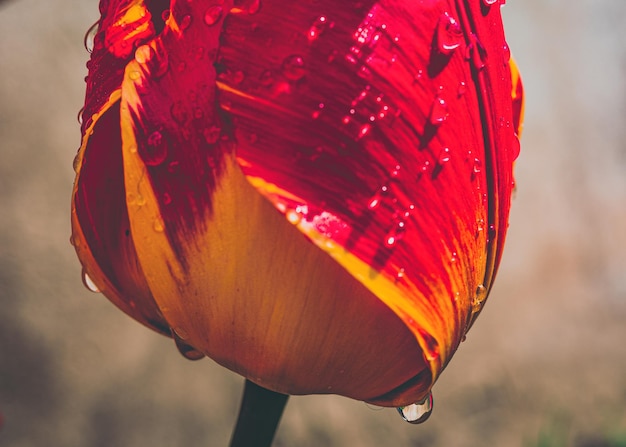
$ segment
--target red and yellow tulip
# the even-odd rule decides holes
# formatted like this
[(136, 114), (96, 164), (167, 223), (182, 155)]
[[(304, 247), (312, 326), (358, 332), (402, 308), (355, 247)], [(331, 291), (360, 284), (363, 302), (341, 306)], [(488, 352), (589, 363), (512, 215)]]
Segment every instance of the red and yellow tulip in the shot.
[(280, 1), (276, 0), (102, 0), (91, 56), (72, 204), (73, 242), (88, 279), (125, 313), (161, 333), (172, 336), (188, 358), (208, 357), (262, 386), (286, 394), (333, 393), (386, 406), (404, 406), (424, 399), (481, 309), (494, 279), (503, 249), (513, 185), (512, 167), (519, 151), (522, 104), (521, 84), (504, 38), (498, 0)]

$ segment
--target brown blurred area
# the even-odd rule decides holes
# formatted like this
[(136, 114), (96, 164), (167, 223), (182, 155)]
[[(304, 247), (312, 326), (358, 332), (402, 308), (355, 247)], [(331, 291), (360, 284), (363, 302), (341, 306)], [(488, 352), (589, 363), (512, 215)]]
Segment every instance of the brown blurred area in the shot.
[[(626, 128), (626, 2), (622, 0), (509, 0), (504, 9), (509, 43), (522, 72), (528, 98), (522, 151), (516, 167), (517, 189), (505, 255), (495, 288), (483, 313), (435, 387), (435, 410), (428, 422), (415, 427), (403, 422), (393, 409), (380, 410), (337, 396), (292, 397), (278, 432), (275, 446), (578, 446), (626, 446)], [(17, 447), (46, 446), (81, 447), (226, 446), (235, 420), (243, 380), (208, 360), (192, 363), (181, 357), (170, 340), (148, 331), (114, 308), (104, 297), (88, 292), (81, 284), (80, 267), (70, 244), (69, 203), (74, 174), (71, 165), (80, 138), (76, 116), (83, 102), (86, 53), (81, 42), (86, 29), (97, 19), (97, 0), (0, 0), (0, 446)]]

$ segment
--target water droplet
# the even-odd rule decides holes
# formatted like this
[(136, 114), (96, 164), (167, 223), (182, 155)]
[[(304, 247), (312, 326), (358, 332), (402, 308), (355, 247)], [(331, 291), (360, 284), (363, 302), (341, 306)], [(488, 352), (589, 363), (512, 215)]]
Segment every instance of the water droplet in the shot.
[(446, 101), (442, 97), (437, 96), (434, 101), (430, 111), (429, 120), (431, 124), (437, 126), (442, 124), (447, 118), (448, 114)]
[(85, 34), (83, 43), (85, 48), (88, 53), (92, 53), (93, 49), (94, 49), (95, 37), (98, 32), (99, 26), (99, 20), (92, 25), (90, 27)]
[(205, 140), (208, 144), (215, 144), (219, 139), (221, 135), (221, 130), (222, 129), (217, 126), (206, 127), (202, 132)]
[(397, 273), (396, 276), (396, 281), (400, 280), (401, 279), (405, 276), (405, 268), (400, 268)]
[(389, 190), (388, 186), (385, 185), (381, 187), (369, 201), (368, 204), (368, 208), (369, 210), (373, 210), (377, 208), (380, 204), (382, 202), (383, 198), (387, 194)]
[(313, 23), (310, 28), (307, 34), (307, 37), (310, 43), (311, 42), (317, 39), (329, 26), (328, 20), (326, 16), (319, 16)]
[(302, 218), (302, 213), (295, 209), (290, 209), (286, 211), (285, 215), (287, 219), (291, 224), (296, 225), (301, 222)]
[(514, 161), (519, 157), (521, 150), (521, 144), (518, 136), (517, 135), (513, 135), (511, 145), (511, 160)]
[(177, 101), (171, 106), (170, 111), (171, 115), (175, 122), (179, 124), (183, 124), (188, 120), (189, 116), (185, 103), (182, 101)]
[(135, 54), (135, 59), (138, 63), (143, 64), (149, 63), (155, 54), (154, 50), (151, 46), (147, 45), (141, 45), (136, 49)]
[(438, 164), (441, 166), (450, 161), (450, 149), (446, 147), (440, 151), (438, 158)]
[(282, 72), (285, 77), (290, 80), (296, 81), (304, 77), (306, 73), (306, 69), (304, 60), (302, 56), (296, 55), (291, 55), (284, 60), (282, 64)]
[(157, 232), (163, 232), (165, 229), (163, 220), (159, 217), (156, 217), (153, 223), (153, 229)]
[(221, 18), (223, 13), (223, 7), (218, 5), (213, 5), (208, 8), (205, 12), (204, 19), (205, 24), (209, 26), (215, 25)]
[(168, 154), (168, 144), (166, 139), (160, 131), (154, 131), (149, 135), (145, 144), (141, 144), (138, 149), (141, 158), (147, 166), (157, 166), (164, 162)]
[(129, 72), (128, 76), (130, 80), (134, 81), (138, 80), (141, 76), (141, 74), (140, 72), (136, 70), (133, 70)]
[(100, 290), (97, 286), (84, 269), (83, 268), (82, 275), (82, 280), (85, 287), (90, 291), (94, 293), (98, 293), (101, 291)]
[(314, 119), (318, 119), (320, 115), (322, 110), (325, 106), (325, 104), (323, 103), (319, 103), (318, 108), (318, 110), (314, 110), (311, 115), (312, 118)]
[(511, 52), (509, 47), (507, 43), (505, 42), (503, 46), (503, 50), (504, 54), (503, 59), (504, 64), (507, 65), (509, 62), (511, 58)]
[(463, 80), (459, 84), (457, 92), (458, 97), (462, 97), (466, 92), (467, 89), (466, 84)]
[(422, 401), (406, 406), (397, 408), (397, 410), (404, 420), (412, 424), (419, 424), (425, 422), (431, 415), (433, 407), (433, 400), (432, 393), (429, 392), (427, 396)]
[(404, 236), (406, 231), (407, 223), (406, 218), (407, 220), (410, 215), (409, 211), (407, 211), (401, 215), (397, 217), (392, 228), (387, 234), (384, 241), (386, 246), (390, 248), (394, 247)]
[(477, 287), (475, 296), (472, 301), (472, 312), (474, 313), (479, 311), (482, 307), (487, 296), (488, 289), (482, 284)]
[(437, 29), (437, 47), (440, 52), (445, 55), (451, 54), (454, 50), (460, 46), (463, 35), (462, 30), (458, 22), (446, 12), (440, 16)]
[(429, 361), (433, 361), (439, 357), (439, 345), (436, 339), (430, 334), (426, 331), (422, 329), (418, 329), (419, 332), (422, 338), (423, 344), (422, 348), (425, 359)]
[(182, 328), (179, 327), (171, 331), (174, 340), (177, 348), (181, 354), (187, 359), (192, 361), (199, 360), (205, 357), (205, 354), (183, 341), (183, 340), (179, 333), (183, 333), (186, 339), (187, 335)]
[(474, 158), (472, 172), (472, 176), (475, 177), (481, 173), (482, 169), (482, 163), (480, 159), (478, 158)]
[(183, 31), (189, 28), (192, 22), (192, 16), (190, 15), (185, 15), (180, 19), (179, 28)]
[(171, 13), (170, 9), (166, 9), (161, 13), (161, 17), (164, 22), (167, 22), (171, 14)]
[(361, 126), (358, 132), (357, 139), (359, 139), (365, 136), (370, 132), (371, 128), (372, 127), (368, 124), (365, 124)]
[(171, 204), (172, 200), (170, 193), (164, 192), (161, 198), (161, 203), (165, 205), (167, 205)]
[(482, 0), (483, 4), (487, 6), (490, 6), (498, 2), (500, 0)]
[(256, 14), (260, 10), (261, 4), (260, 0), (235, 0), (233, 6), (230, 11), (231, 14), (241, 14), (245, 13), (250, 14)]
[(85, 109), (83, 106), (79, 111), (77, 115), (77, 120), (80, 126), (81, 125), (83, 124), (83, 113)]
[(423, 164), (419, 169), (417, 175), (418, 180), (423, 177), (427, 175), (429, 170), (430, 170), (430, 161), (426, 160), (425, 160)]

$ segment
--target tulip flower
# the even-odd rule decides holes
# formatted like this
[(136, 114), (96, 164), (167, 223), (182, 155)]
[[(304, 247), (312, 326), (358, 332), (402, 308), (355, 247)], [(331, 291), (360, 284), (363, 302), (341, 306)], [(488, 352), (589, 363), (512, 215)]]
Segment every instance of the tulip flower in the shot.
[(499, 0), (395, 0), (286, 2), (282, 0), (100, 0), (101, 17), (87, 38), (91, 56), (82, 124), (82, 144), (76, 157), (72, 212), (73, 241), (89, 286), (98, 290), (128, 315), (158, 332), (172, 337), (186, 358), (209, 357), (264, 389), (283, 394), (333, 393), (384, 406), (416, 409), (411, 404), (427, 402), (433, 385), (484, 305), (501, 258), (507, 226), (523, 106), (521, 83), (504, 38)]

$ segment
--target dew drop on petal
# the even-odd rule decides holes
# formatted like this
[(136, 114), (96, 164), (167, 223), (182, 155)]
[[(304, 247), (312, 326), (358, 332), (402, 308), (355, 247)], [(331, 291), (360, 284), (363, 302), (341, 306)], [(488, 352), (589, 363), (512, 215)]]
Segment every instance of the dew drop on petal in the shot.
[(327, 17), (322, 15), (317, 18), (313, 23), (310, 28), (307, 34), (307, 37), (310, 43), (315, 40), (325, 31), (328, 26), (328, 21)]
[(93, 281), (84, 269), (83, 268), (82, 275), (82, 280), (85, 287), (90, 291), (94, 293), (99, 293), (100, 291), (96, 284)]
[(423, 401), (406, 406), (397, 408), (397, 410), (404, 420), (412, 424), (419, 424), (425, 422), (431, 415), (433, 407), (433, 400), (432, 393), (429, 393)]
[(437, 28), (437, 48), (443, 55), (448, 55), (461, 45), (463, 35), (462, 30), (458, 22), (447, 13), (443, 13), (440, 17)]
[(286, 211), (285, 215), (287, 219), (291, 224), (296, 225), (301, 222), (302, 218), (302, 213), (295, 209), (290, 209)]
[(482, 307), (487, 296), (488, 289), (482, 284), (480, 284), (476, 290), (476, 294), (472, 302), (472, 312), (474, 313), (479, 311)]
[(135, 81), (139, 79), (141, 77), (141, 73), (140, 72), (136, 70), (133, 70), (129, 72), (128, 77), (131, 81)]
[(369, 210), (373, 210), (377, 208), (381, 203), (384, 197), (388, 192), (389, 189), (388, 186), (384, 185), (376, 192), (368, 202), (368, 206), (367, 204)]
[(154, 57), (155, 53), (152, 47), (148, 45), (141, 45), (136, 49), (135, 54), (135, 60), (141, 64), (145, 64), (149, 62)]
[(168, 145), (165, 137), (158, 131), (153, 131), (148, 137), (147, 144), (141, 146), (139, 152), (142, 159), (147, 166), (157, 166), (164, 162), (168, 155)]
[(405, 268), (400, 268), (397, 273), (396, 276), (396, 280), (401, 280), (405, 275)]
[(357, 139), (359, 139), (365, 136), (370, 132), (371, 128), (372, 127), (368, 124), (365, 124), (361, 126), (358, 132)]
[(164, 225), (163, 220), (159, 217), (158, 217), (154, 219), (153, 226), (154, 231), (160, 233), (164, 231)]
[(394, 247), (404, 236), (406, 229), (406, 223), (404, 220), (400, 220), (395, 223), (393, 228), (389, 231), (385, 237), (384, 244), (389, 248)]
[(459, 84), (457, 91), (458, 98), (459, 97), (461, 97), (465, 94), (467, 89), (466, 84), (463, 80)]
[(179, 28), (183, 31), (187, 29), (188, 29), (191, 24), (192, 20), (192, 16), (190, 15), (185, 15), (180, 19)]
[(254, 14), (258, 13), (261, 7), (261, 0), (235, 0), (233, 6), (230, 11), (231, 14), (241, 14), (245, 13), (250, 14)]
[(429, 120), (431, 124), (437, 126), (442, 124), (447, 118), (448, 114), (447, 105), (446, 101), (442, 98), (438, 96), (434, 101), (430, 111)]
[(511, 146), (511, 160), (514, 161), (518, 158), (521, 151), (521, 146), (519, 138), (517, 135), (513, 135)]
[(500, 0), (482, 0), (483, 4), (487, 6), (490, 6), (498, 2)]
[(209, 26), (213, 26), (221, 19), (223, 12), (223, 8), (219, 5), (213, 5), (208, 8), (205, 12), (204, 19), (205, 24)]
[(305, 76), (306, 72), (305, 62), (302, 56), (296, 55), (293, 55), (286, 57), (282, 64), (282, 72), (285, 77), (290, 80), (295, 81), (299, 80)]
[(173, 119), (179, 124), (183, 124), (188, 120), (189, 116), (185, 103), (182, 101), (177, 101), (171, 106), (170, 111)]
[(504, 58), (503, 62), (504, 62), (505, 65), (508, 64), (511, 58), (511, 52), (509, 47), (507, 43), (505, 42), (503, 46)]
[(438, 161), (437, 161), (440, 166), (442, 166), (447, 163), (450, 159), (450, 149), (446, 147), (440, 151), (438, 158)]

